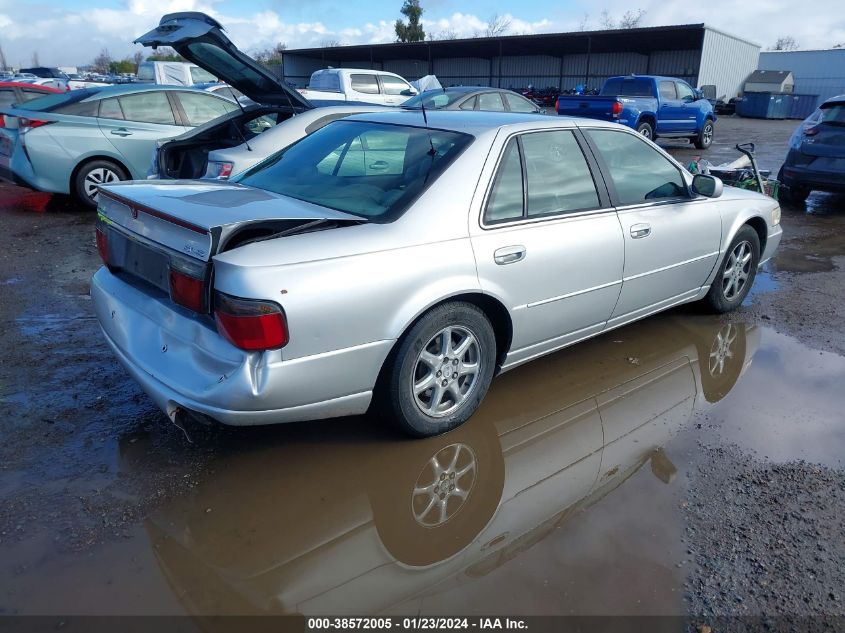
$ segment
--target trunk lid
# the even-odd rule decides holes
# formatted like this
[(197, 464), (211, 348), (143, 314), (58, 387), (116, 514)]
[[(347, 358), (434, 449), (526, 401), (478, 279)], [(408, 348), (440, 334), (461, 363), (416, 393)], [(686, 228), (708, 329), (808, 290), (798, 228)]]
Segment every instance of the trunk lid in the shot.
[(170, 46), (186, 59), (196, 64), (232, 86), (257, 103), (286, 106), (300, 111), (314, 108), (305, 98), (236, 47), (223, 32), (223, 26), (208, 15), (198, 12), (180, 12), (163, 15), (158, 26), (134, 41), (147, 47)]
[(801, 152), (806, 155), (819, 157), (838, 158), (845, 158), (845, 123), (833, 123), (823, 122), (815, 125), (816, 134), (812, 136), (806, 137), (802, 143)]
[(154, 181), (147, 183), (121, 183), (102, 187), (99, 195), (97, 229), (98, 247), (112, 272), (134, 282), (141, 281), (172, 296), (172, 280), (174, 271), (199, 281), (203, 284), (204, 313), (211, 304), (211, 260), (215, 254), (252, 240), (266, 238), (291, 230), (305, 230), (314, 225), (348, 225), (362, 223), (362, 218), (262, 190), (219, 181)]

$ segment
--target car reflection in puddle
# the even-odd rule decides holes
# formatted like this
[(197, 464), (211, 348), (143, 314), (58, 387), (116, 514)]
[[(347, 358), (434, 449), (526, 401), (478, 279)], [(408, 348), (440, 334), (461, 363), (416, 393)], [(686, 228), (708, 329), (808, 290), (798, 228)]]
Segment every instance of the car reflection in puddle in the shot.
[(537, 361), (498, 378), (480, 411), (465, 425), (444, 436), (415, 441), (387, 438), (340, 444), (324, 437), (310, 442), (297, 441), (236, 455), (188, 499), (181, 499), (148, 518), (145, 525), (159, 563), (180, 600), (191, 614), (238, 613), (372, 614), (399, 605), (446, 581), (465, 582), (486, 575), (544, 538), (569, 518), (612, 492), (647, 463), (660, 482), (672, 483), (677, 469), (662, 447), (696, 410), (723, 399), (749, 364), (759, 342), (758, 330), (743, 323), (720, 323), (712, 318), (670, 317), (647, 321)]

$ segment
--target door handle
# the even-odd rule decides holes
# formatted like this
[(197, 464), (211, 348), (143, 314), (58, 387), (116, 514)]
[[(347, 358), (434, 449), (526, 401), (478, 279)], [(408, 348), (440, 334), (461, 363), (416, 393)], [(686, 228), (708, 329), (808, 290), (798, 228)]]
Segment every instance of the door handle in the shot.
[(651, 232), (651, 228), (649, 224), (645, 223), (635, 224), (630, 227), (630, 233), (633, 239), (637, 239), (647, 237)]
[(115, 135), (123, 137), (128, 136), (133, 134), (129, 131), (124, 128), (117, 128), (119, 129), (114, 129), (109, 132), (113, 135)]
[(386, 161), (382, 160), (378, 160), (368, 165), (371, 170), (379, 171), (387, 169), (389, 165)]
[(498, 248), (494, 253), (494, 260), (497, 265), (505, 265), (518, 262), (524, 259), (526, 255), (526, 250), (524, 246), (518, 245)]

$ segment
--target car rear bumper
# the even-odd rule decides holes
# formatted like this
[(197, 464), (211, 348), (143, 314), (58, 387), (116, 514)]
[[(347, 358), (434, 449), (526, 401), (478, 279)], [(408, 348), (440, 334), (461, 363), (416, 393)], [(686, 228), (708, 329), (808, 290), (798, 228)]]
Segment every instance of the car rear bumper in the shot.
[(283, 360), (281, 351), (246, 352), (229, 345), (204, 318), (191, 316), (175, 308), (166, 299), (158, 299), (129, 284), (102, 268), (92, 278), (91, 293), (93, 306), (108, 343), (121, 363), (157, 405), (174, 421), (180, 410), (201, 414), (228, 425), (249, 426), (319, 419), (362, 414), (368, 409), (377, 375), (394, 341), (382, 341), (295, 359)]
[(70, 193), (67, 184), (62, 184), (61, 176), (55, 173), (45, 176), (37, 174), (25, 152), (16, 147), (11, 156), (0, 155), (0, 180), (39, 191), (51, 193)]
[(784, 165), (782, 173), (783, 184), (787, 186), (802, 186), (817, 190), (837, 192), (841, 191), (845, 191), (845, 159), (840, 159), (843, 164), (843, 171), (836, 171), (820, 170), (807, 167), (788, 165)]

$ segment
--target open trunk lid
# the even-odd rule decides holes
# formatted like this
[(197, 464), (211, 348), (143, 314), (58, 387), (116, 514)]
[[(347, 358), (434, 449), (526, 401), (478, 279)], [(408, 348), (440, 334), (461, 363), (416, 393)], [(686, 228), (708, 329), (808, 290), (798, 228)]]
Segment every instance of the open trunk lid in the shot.
[(170, 46), (186, 59), (196, 64), (232, 86), (257, 103), (287, 106), (300, 111), (314, 108), (305, 98), (236, 47), (223, 32), (222, 25), (206, 14), (199, 12), (179, 12), (165, 15), (161, 18), (159, 26), (134, 41), (147, 47)]
[(97, 235), (99, 252), (112, 271), (133, 281), (142, 281), (171, 296), (174, 270), (202, 283), (202, 306), (196, 312), (207, 312), (211, 296), (211, 260), (214, 255), (246, 242), (318, 226), (339, 226), (362, 223), (362, 218), (258, 189), (217, 181), (154, 181), (150, 183), (116, 184), (101, 187), (98, 203)]

